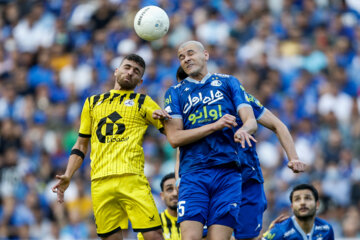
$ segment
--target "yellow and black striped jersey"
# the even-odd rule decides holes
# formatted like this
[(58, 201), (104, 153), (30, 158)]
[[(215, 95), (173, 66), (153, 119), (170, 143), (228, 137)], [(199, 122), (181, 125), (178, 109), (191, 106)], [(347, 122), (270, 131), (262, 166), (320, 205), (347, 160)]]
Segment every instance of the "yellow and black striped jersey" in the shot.
[(112, 90), (103, 94), (92, 96), (86, 99), (82, 110), (79, 137), (91, 137), (91, 152), (90, 156), (91, 162), (91, 179), (94, 179), (107, 176), (128, 173), (143, 174), (144, 166), (144, 155), (142, 146), (144, 133), (150, 123), (160, 130), (163, 126), (160, 121), (152, 118), (152, 113), (160, 107), (147, 95), (135, 93), (134, 91), (116, 90)]
[[(180, 240), (181, 238), (180, 229), (180, 225), (181, 224), (177, 223), (177, 217), (175, 217), (169, 214), (167, 209), (161, 213), (160, 214), (160, 218), (162, 223), (163, 235), (165, 240)], [(144, 239), (141, 233), (138, 233), (138, 240), (142, 240)]]

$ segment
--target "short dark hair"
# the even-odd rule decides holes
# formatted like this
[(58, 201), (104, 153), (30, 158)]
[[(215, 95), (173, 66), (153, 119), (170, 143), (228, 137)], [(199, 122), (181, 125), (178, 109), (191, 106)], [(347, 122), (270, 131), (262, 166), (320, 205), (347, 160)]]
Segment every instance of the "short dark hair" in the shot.
[(188, 74), (185, 72), (181, 66), (179, 66), (177, 70), (176, 77), (177, 81), (179, 82), (183, 80), (187, 77), (188, 77)]
[(123, 58), (122, 63), (125, 60), (127, 60), (135, 62), (141, 66), (144, 70), (145, 73), (145, 71), (146, 65), (144, 59), (140, 56), (136, 54), (130, 54), (128, 55), (127, 55)]
[(309, 184), (301, 184), (296, 186), (295, 186), (291, 192), (290, 195), (290, 201), (292, 204), (292, 198), (295, 191), (304, 190), (310, 190), (312, 193), (314, 197), (316, 202), (318, 201), (319, 197), (318, 191), (317, 191), (315, 187)]
[(176, 173), (172, 172), (170, 173), (169, 173), (163, 177), (160, 183), (161, 191), (164, 191), (164, 185), (165, 181), (167, 181), (169, 179), (175, 178), (175, 174)]

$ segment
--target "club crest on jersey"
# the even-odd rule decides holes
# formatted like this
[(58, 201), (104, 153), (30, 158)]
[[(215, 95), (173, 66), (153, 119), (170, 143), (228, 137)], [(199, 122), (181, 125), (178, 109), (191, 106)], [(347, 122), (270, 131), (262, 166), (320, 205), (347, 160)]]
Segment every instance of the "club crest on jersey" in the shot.
[(215, 86), (218, 87), (222, 85), (222, 82), (219, 80), (214, 80), (211, 82), (211, 86)]
[(134, 105), (134, 100), (133, 99), (129, 99), (124, 102), (125, 106), (129, 106), (129, 107)]

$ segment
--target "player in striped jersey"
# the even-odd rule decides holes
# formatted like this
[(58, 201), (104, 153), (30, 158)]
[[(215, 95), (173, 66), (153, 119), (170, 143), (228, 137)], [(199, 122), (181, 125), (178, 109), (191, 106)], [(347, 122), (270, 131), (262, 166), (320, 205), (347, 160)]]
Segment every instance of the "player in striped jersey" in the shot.
[(142, 145), (143, 137), (149, 124), (153, 125), (160, 130), (164, 127), (159, 120), (152, 118), (162, 109), (148, 96), (134, 92), (135, 87), (141, 84), (145, 68), (145, 62), (141, 57), (135, 54), (126, 55), (115, 73), (115, 88), (109, 92), (87, 98), (84, 104), (81, 116), (81, 121), (78, 139), (71, 152), (66, 172), (62, 175), (57, 175), (58, 183), (53, 187), (53, 191), (57, 193), (58, 201), (63, 202), (65, 191), (69, 185), (71, 177), (81, 165), (88, 148), (88, 144), (91, 139), (91, 190), (95, 220), (98, 234), (102, 239), (122, 239), (121, 227), (127, 225), (127, 218), (131, 221), (134, 231), (142, 232), (145, 239), (163, 239), (162, 235), (160, 218), (152, 196), (149, 184), (144, 174), (144, 155)]
[[(180, 225), (177, 221), (177, 212), (178, 194), (177, 189), (175, 185), (175, 173), (169, 173), (162, 178), (160, 185), (162, 191), (160, 195), (165, 204), (167, 208), (162, 212), (160, 214), (160, 218), (162, 223), (163, 233), (165, 240), (180, 240), (181, 238), (180, 229)], [(142, 240), (143, 238), (141, 233), (138, 234), (138, 240)]]

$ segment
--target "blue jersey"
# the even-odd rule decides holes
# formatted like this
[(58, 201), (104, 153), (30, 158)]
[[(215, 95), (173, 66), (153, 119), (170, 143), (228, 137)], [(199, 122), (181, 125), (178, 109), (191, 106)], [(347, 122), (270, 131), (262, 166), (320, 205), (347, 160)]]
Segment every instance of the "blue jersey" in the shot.
[(262, 240), (278, 240), (282, 239), (291, 240), (334, 240), (334, 233), (331, 225), (324, 220), (316, 217), (313, 228), (309, 234), (304, 233), (304, 232), (296, 221), (294, 216), (282, 222), (277, 224), (270, 230), (265, 233)]
[[(249, 179), (254, 179), (260, 183), (264, 182), (264, 181), (261, 170), (259, 159), (256, 150), (256, 143), (252, 141), (252, 145), (251, 149), (247, 144), (245, 149), (242, 149), (241, 145), (239, 143), (240, 150), (241, 150), (247, 154), (241, 155), (242, 159), (242, 172), (243, 182), (245, 182)], [(257, 120), (261, 118), (265, 111), (265, 108), (255, 97), (248, 93), (245, 94), (247, 94), (247, 98), (250, 103), (254, 113), (254, 115)], [(243, 124), (239, 116), (237, 119), (238, 127), (240, 128)], [(240, 87), (244, 90), (242, 86)]]
[[(184, 130), (197, 128), (216, 121), (227, 113), (237, 117), (239, 108), (245, 106), (250, 107), (247, 97), (238, 80), (232, 76), (221, 74), (207, 74), (201, 81), (197, 81), (188, 77), (178, 84), (168, 89), (165, 95), (165, 110), (174, 118), (179, 118), (183, 120), (183, 126)], [(180, 176), (184, 173), (228, 163), (235, 161), (239, 166), (241, 164), (238, 155), (239, 150), (238, 145), (234, 140), (235, 128), (225, 128), (209, 135), (194, 143), (180, 147)]]

